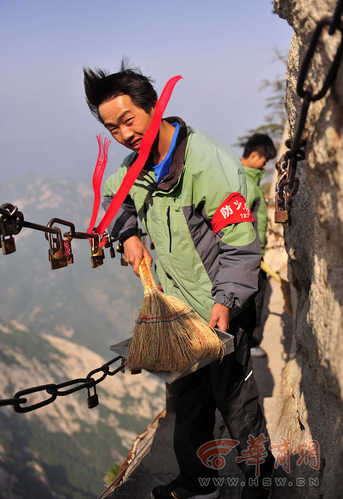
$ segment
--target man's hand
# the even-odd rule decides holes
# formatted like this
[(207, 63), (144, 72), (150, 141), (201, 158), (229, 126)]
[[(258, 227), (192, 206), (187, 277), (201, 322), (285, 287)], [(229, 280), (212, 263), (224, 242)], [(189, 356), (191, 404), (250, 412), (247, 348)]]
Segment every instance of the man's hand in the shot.
[(148, 251), (146, 247), (142, 242), (137, 236), (132, 236), (126, 240), (123, 244), (124, 248), (124, 255), (125, 261), (131, 265), (135, 274), (139, 277), (139, 266), (145, 256), (150, 266), (152, 265), (153, 259)]
[(229, 308), (223, 305), (216, 303), (215, 303), (211, 311), (210, 320), (209, 319), (209, 324), (212, 328), (216, 327), (221, 330), (225, 332), (229, 329)]

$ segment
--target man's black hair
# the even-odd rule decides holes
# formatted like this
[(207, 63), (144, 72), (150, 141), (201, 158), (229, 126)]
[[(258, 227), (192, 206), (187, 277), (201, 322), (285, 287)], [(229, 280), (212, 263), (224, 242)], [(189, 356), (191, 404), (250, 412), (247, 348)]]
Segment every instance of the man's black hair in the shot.
[(258, 151), (260, 157), (265, 157), (267, 161), (274, 158), (276, 156), (277, 152), (273, 142), (271, 138), (266, 134), (258, 133), (254, 133), (248, 140), (245, 145), (243, 155), (244, 158), (248, 158), (252, 152)]
[(134, 104), (149, 113), (151, 109), (157, 103), (157, 93), (153, 87), (151, 78), (143, 76), (140, 70), (136, 68), (129, 68), (126, 59), (123, 59), (121, 65), (120, 72), (109, 74), (104, 70), (98, 68), (94, 71), (89, 68), (83, 68), (84, 76), (84, 84), (86, 97), (86, 101), (93, 115), (102, 123), (104, 123), (99, 113), (99, 107), (102, 103), (120, 95), (128, 95)]

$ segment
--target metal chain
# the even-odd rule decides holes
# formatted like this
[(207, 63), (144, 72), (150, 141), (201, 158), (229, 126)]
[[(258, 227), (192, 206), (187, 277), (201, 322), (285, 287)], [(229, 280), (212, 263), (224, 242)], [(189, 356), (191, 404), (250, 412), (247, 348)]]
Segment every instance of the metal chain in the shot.
[[(297, 85), (297, 93), (302, 99), (302, 107), (297, 121), (293, 138), (289, 139), (285, 143), (289, 150), (280, 159), (276, 164), (276, 168), (278, 172), (278, 180), (276, 186), (275, 213), (275, 222), (290, 225), (290, 218), (289, 209), (292, 203), (292, 198), (298, 190), (299, 180), (296, 176), (297, 162), (305, 159), (305, 153), (303, 149), (307, 143), (304, 134), (308, 110), (311, 103), (324, 97), (334, 82), (343, 54), (343, 23), (341, 19), (343, 11), (343, 0), (339, 0), (337, 4), (333, 17), (327, 17), (319, 21), (313, 34), (308, 49), (306, 53), (300, 70)], [(341, 33), (341, 40), (336, 52), (321, 89), (315, 95), (313, 91), (313, 87), (309, 84), (304, 88), (306, 77), (324, 28), (329, 27), (328, 35), (333, 36), (338, 29)]]
[[(67, 381), (59, 384), (49, 384), (33, 387), (18, 391), (13, 398), (5, 399), (0, 399), (0, 407), (12, 405), (16, 413), (27, 413), (50, 404), (55, 401), (58, 396), (66, 396), (86, 388), (88, 392), (88, 407), (92, 408), (98, 405), (98, 399), (96, 394), (95, 387), (108, 376), (112, 376), (116, 374), (120, 371), (124, 372), (125, 368), (124, 361), (125, 360), (122, 356), (118, 356), (100, 367), (93, 370), (85, 377)], [(24, 407), (21, 405), (27, 403), (26, 395), (44, 391), (50, 396), (46, 400)], [(119, 360), (121, 360), (121, 365), (112, 371), (110, 371), (110, 365)], [(95, 380), (93, 376), (98, 373), (102, 373), (102, 376)], [(90, 395), (89, 390), (94, 387), (94, 395)], [(68, 389), (64, 388), (72, 387)]]
[[(0, 229), (1, 243), (3, 254), (9, 254), (15, 252), (15, 245), (13, 236), (19, 234), (23, 227), (45, 232), (45, 237), (49, 242), (49, 257), (52, 269), (61, 268), (73, 262), (71, 251), (71, 240), (75, 238), (91, 241), (92, 259), (92, 267), (95, 268), (102, 264), (104, 257), (100, 241), (105, 248), (110, 248), (111, 258), (115, 256), (113, 245), (114, 238), (108, 234), (100, 236), (94, 233), (76, 232), (74, 223), (57, 218), (51, 219), (46, 226), (25, 221), (23, 214), (16, 206), (7, 203), (0, 206)], [(47, 405), (55, 401), (58, 396), (65, 396), (85, 388), (88, 392), (88, 407), (92, 408), (98, 405), (98, 398), (95, 387), (108, 376), (112, 376), (125, 369), (123, 357), (119, 356), (102, 366), (91, 371), (86, 377), (67, 381), (59, 384), (47, 384), (18, 391), (13, 398), (5, 399), (0, 399), (0, 407), (11, 405), (17, 413), (26, 413)], [(45, 391), (49, 397), (45, 400), (25, 407), (21, 405), (27, 403), (26, 395)], [(64, 234), (65, 239), (63, 241), (60, 227), (54, 227), (54, 224), (68, 226), (71, 230)], [(122, 358), (121, 366), (110, 372), (110, 365)], [(121, 263), (126, 266), (127, 264), (123, 258), (123, 245), (118, 245), (117, 250), (121, 255)], [(138, 236), (144, 241), (147, 234), (138, 229)], [(94, 379), (94, 374), (103, 373), (98, 379)], [(88, 391), (94, 387), (94, 395)], [(67, 247), (69, 251), (68, 256), (66, 251)]]
[[(58, 218), (54, 218), (50, 220), (46, 226), (36, 224), (31, 222), (25, 221), (23, 213), (19, 211), (17, 207), (9, 203), (0, 206), (0, 234), (2, 251), (3, 255), (8, 255), (16, 251), (15, 241), (13, 236), (19, 234), (23, 227), (44, 232), (45, 236), (49, 243), (49, 259), (52, 269), (56, 269), (63, 268), (74, 262), (73, 257), (71, 243), (73, 239), (89, 240), (91, 248), (91, 260), (92, 268), (96, 268), (103, 264), (105, 257), (103, 248), (109, 249), (111, 258), (115, 258), (115, 252), (113, 244), (116, 240), (109, 234), (104, 232), (101, 236), (96, 233), (76, 232), (74, 223)], [(123, 255), (124, 251), (123, 244), (118, 243), (117, 250), (121, 257), (121, 265), (127, 266)], [(144, 241), (146, 234), (139, 228), (136, 235)], [(70, 230), (62, 235), (61, 229), (56, 224), (67, 226)]]
[[(52, 269), (56, 269), (65, 267), (69, 264), (73, 263), (73, 258), (71, 245), (72, 239), (83, 239), (88, 240), (91, 244), (91, 253), (92, 267), (96, 268), (102, 264), (105, 257), (102, 247), (110, 248), (111, 259), (115, 257), (115, 252), (113, 246), (114, 238), (105, 232), (102, 236), (94, 233), (75, 232), (75, 225), (71, 222), (57, 218), (51, 219), (46, 226), (41, 225), (30, 222), (24, 220), (24, 215), (17, 207), (9, 203), (0, 206), (0, 230), (2, 253), (6, 255), (16, 252), (15, 240), (13, 236), (17, 235), (23, 228), (27, 228), (44, 232), (45, 236), (49, 243), (49, 259)], [(67, 226), (70, 230), (62, 236), (61, 230), (56, 224)], [(123, 252), (122, 248), (118, 246), (117, 250), (120, 254)]]

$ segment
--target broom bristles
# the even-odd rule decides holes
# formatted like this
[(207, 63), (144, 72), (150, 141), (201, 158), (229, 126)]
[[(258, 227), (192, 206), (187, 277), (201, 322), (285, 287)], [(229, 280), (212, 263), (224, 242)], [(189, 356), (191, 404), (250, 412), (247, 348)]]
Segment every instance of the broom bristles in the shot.
[(198, 361), (206, 357), (213, 357), (224, 353), (225, 347), (213, 329), (193, 310), (180, 300), (165, 294), (158, 289), (147, 262), (143, 260), (140, 269), (140, 274), (145, 290), (142, 306), (134, 328), (127, 359), (127, 365), (131, 370), (143, 368), (147, 370), (162, 371), (184, 371)]

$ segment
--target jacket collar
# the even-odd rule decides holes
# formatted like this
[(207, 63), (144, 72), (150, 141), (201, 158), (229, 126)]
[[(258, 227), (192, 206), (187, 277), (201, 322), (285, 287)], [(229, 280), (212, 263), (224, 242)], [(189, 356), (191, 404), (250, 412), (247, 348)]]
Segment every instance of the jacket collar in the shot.
[(265, 174), (265, 170), (248, 167), (244, 167), (244, 170), (247, 176), (249, 176), (258, 186), (263, 178), (264, 178)]
[[(179, 178), (183, 168), (186, 145), (187, 145), (187, 127), (185, 123), (181, 118), (177, 117), (170, 117), (164, 119), (169, 123), (173, 123), (178, 122), (180, 125), (180, 127), (175, 147), (172, 158), (172, 163), (170, 169), (169, 174), (163, 178), (161, 182), (158, 185), (158, 189), (165, 191), (167, 191), (177, 184)], [(152, 171), (151, 164), (151, 158), (150, 155), (138, 177), (141, 180)]]

